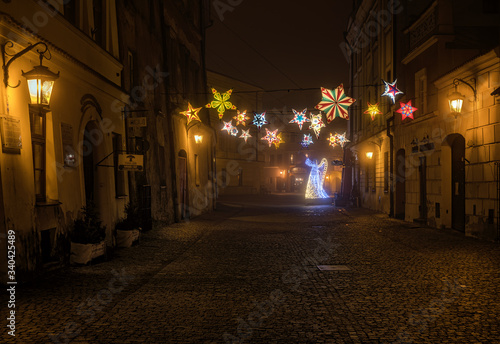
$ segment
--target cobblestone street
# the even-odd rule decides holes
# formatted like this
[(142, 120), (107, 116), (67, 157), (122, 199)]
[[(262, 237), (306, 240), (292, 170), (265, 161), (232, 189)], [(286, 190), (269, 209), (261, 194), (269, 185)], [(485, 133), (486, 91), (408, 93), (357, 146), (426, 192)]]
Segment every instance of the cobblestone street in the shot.
[(2, 343), (500, 343), (500, 272), (500, 248), (498, 244), (465, 237), (460, 232), (423, 228), (416, 224), (391, 219), (384, 215), (361, 209), (341, 209), (330, 206), (302, 206), (300, 198), (290, 195), (266, 195), (264, 200), (256, 197), (243, 203), (237, 199), (222, 199), (217, 211), (187, 222), (145, 232), (138, 246), (115, 251), (108, 261), (89, 266), (67, 268), (53, 273), (31, 285), (19, 286), (17, 292), (16, 337), (7, 336), (6, 293), (1, 294)]

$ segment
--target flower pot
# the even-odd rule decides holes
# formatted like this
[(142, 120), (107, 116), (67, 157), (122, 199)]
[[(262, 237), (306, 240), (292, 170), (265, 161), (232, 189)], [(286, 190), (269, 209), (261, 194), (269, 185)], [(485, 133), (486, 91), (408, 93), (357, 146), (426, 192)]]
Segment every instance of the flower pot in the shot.
[(71, 242), (71, 249), (70, 264), (86, 264), (90, 262), (94, 259), (105, 255), (106, 251), (106, 245), (104, 241), (96, 244), (83, 244)]
[(132, 230), (117, 230), (116, 233), (116, 243), (117, 247), (131, 247), (134, 243), (138, 241), (140, 236), (140, 232), (137, 228)]

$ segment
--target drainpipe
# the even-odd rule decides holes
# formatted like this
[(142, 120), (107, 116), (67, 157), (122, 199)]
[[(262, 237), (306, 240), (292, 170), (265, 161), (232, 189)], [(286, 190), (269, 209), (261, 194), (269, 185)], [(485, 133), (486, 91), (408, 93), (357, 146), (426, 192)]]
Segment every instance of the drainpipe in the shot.
[(389, 139), (389, 165), (390, 163), (389, 170), (389, 179), (390, 201), (390, 209), (389, 214), (390, 218), (395, 216), (394, 211), (394, 186), (393, 169), (394, 165), (393, 160), (394, 153), (393, 155), (394, 145), (394, 138), (392, 134), (391, 133), (391, 122), (394, 123), (394, 115), (387, 119), (387, 136)]

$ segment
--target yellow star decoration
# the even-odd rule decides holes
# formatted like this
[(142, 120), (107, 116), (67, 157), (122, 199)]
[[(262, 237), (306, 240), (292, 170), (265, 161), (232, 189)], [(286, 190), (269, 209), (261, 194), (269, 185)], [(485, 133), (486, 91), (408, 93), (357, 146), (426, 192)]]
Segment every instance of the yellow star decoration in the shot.
[(373, 104), (369, 104), (371, 103), (367, 102), (368, 106), (368, 109), (363, 113), (366, 114), (370, 114), (371, 116), (372, 121), (375, 120), (375, 116), (378, 114), (382, 114), (382, 113), (379, 109), (379, 103)]
[(236, 110), (236, 106), (229, 102), (229, 99), (231, 95), (232, 91), (232, 89), (230, 89), (224, 93), (220, 93), (214, 88), (212, 88), (212, 92), (214, 97), (214, 100), (210, 103), (206, 105), (206, 108), (213, 108), (217, 109), (219, 117), (219, 119), (223, 119), (222, 118), (226, 109)]
[(276, 148), (279, 148), (279, 146), (281, 143), (285, 143), (285, 142), (282, 137), (282, 133), (281, 132), (277, 134), (276, 138), (278, 139), (274, 141), (274, 143)]
[(236, 120), (236, 126), (240, 124), (241, 124), (244, 126), (246, 126), (246, 121), (250, 119), (251, 118), (246, 115), (246, 110), (240, 113), (239, 109), (238, 111), (237, 109), (237, 115), (232, 118)]
[(187, 124), (194, 120), (197, 120), (201, 122), (201, 120), (198, 115), (198, 113), (202, 108), (202, 107), (194, 109), (190, 103), (188, 101), (188, 109), (185, 111), (179, 113), (187, 117)]

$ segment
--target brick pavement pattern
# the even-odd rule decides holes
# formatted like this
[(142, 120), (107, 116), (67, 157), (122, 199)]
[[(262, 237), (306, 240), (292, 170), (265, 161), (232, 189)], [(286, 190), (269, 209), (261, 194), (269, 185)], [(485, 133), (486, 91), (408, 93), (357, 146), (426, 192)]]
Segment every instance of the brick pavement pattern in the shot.
[[(2, 343), (303, 343), (500, 343), (500, 269), (500, 248), (497, 244), (468, 238), (455, 231), (431, 229), (389, 218), (385, 215), (359, 209), (339, 209), (332, 206), (302, 206), (302, 200), (289, 195), (266, 195), (264, 199), (256, 197), (228, 198), (212, 213), (193, 220), (144, 233), (139, 246), (117, 250), (111, 260), (90, 266), (65, 268), (29, 285), (20, 286), (17, 292), (16, 338), (7, 335), (6, 318), (6, 294), (1, 296)], [(322, 271), (316, 265), (345, 266), (342, 270)]]

